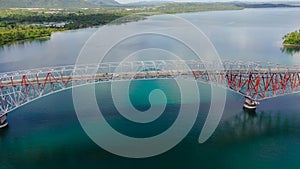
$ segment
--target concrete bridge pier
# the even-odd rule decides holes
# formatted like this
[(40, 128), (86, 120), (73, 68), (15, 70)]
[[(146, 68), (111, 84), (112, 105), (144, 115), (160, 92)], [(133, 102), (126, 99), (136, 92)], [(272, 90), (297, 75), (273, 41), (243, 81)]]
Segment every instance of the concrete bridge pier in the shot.
[(6, 127), (8, 125), (7, 118), (7, 114), (0, 114), (0, 129)]
[(245, 101), (244, 104), (243, 109), (248, 112), (254, 112), (255, 114), (256, 106), (260, 103), (256, 101), (251, 98), (247, 97), (245, 97)]

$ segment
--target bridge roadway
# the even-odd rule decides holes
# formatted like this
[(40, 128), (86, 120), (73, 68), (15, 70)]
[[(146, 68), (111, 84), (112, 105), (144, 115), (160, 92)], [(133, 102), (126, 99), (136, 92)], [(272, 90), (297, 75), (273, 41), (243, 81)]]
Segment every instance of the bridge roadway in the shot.
[[(156, 79), (173, 78), (183, 76), (192, 76), (198, 79), (197, 75), (201, 75), (224, 76), (229, 74), (232, 75), (249, 75), (249, 70), (243, 69), (245, 70), (223, 70), (219, 71), (211, 70), (193, 70), (189, 71), (183, 70), (153, 71), (135, 72), (129, 72), (107, 73), (103, 73), (91, 75), (73, 75), (53, 77), (52, 78), (51, 82), (56, 83), (60, 83), (72, 81), (107, 81), (118, 80), (147, 79), (158, 78)], [(26, 75), (21, 75), (24, 77), (19, 79), (14, 80), (14, 77), (9, 80), (2, 81), (0, 78), (0, 88), (15, 86), (22, 86), (32, 84), (32, 85), (36, 84), (40, 85), (44, 82), (50, 81), (47, 76), (43, 77), (27, 78)], [(269, 69), (260, 69), (259, 71), (255, 71), (251, 72), (252, 75), (263, 74), (267, 75), (270, 74), (285, 74), (283, 73), (295, 74), (300, 73), (299, 69), (289, 69), (288, 71), (285, 69), (267, 70)]]

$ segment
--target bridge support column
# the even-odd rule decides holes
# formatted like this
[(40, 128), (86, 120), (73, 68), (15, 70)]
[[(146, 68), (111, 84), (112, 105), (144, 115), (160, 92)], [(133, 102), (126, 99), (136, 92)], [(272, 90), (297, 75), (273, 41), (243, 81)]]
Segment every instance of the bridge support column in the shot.
[(244, 110), (248, 111), (249, 112), (255, 112), (256, 108), (256, 106), (260, 103), (248, 97), (245, 97), (245, 98), (244, 107), (243, 105)]
[(8, 125), (7, 118), (7, 114), (0, 114), (0, 129), (6, 127)]

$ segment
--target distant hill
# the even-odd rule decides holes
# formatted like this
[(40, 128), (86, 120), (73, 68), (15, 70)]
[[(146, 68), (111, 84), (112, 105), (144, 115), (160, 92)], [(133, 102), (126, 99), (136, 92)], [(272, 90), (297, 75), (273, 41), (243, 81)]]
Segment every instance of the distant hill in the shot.
[(149, 6), (160, 5), (164, 4), (175, 3), (171, 1), (138, 1), (140, 2), (136, 2), (124, 4), (122, 5), (129, 6)]
[(116, 6), (120, 5), (117, 1), (113, 0), (86, 0), (94, 4), (104, 6)]
[(235, 6), (246, 8), (277, 8), (292, 7), (300, 7), (300, 6), (296, 4), (282, 3), (247, 3), (237, 2), (233, 4), (237, 5)]
[(73, 8), (92, 7), (97, 7), (98, 5), (107, 6), (118, 5), (118, 2), (117, 2), (113, 0), (0, 0), (0, 8)]

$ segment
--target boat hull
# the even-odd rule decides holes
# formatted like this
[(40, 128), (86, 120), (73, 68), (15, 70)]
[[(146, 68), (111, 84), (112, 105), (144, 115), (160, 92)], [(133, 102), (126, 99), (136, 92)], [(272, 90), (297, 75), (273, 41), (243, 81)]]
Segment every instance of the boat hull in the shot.
[(3, 128), (7, 127), (8, 125), (7, 118), (6, 120), (7, 115), (6, 114), (2, 115), (4, 114), (0, 115), (0, 129)]
[(256, 106), (260, 103), (250, 98), (246, 97), (245, 98), (244, 107), (243, 105), (244, 109), (252, 110), (250, 111), (255, 111), (256, 107)]
[(0, 125), (0, 129), (4, 128), (8, 126), (8, 122), (6, 120), (4, 123)]
[(255, 110), (256, 108), (256, 104), (252, 105), (250, 105), (246, 103), (244, 104), (244, 108), (252, 110)]

